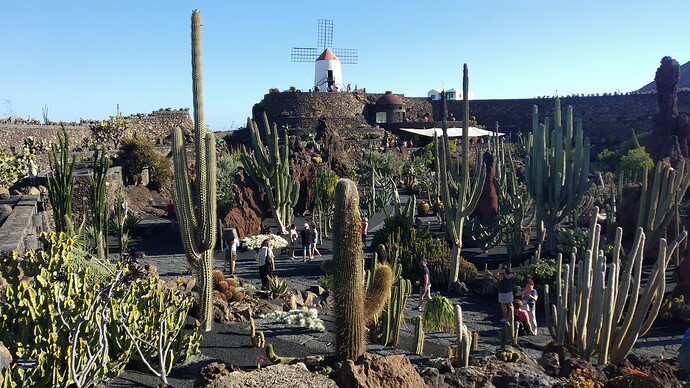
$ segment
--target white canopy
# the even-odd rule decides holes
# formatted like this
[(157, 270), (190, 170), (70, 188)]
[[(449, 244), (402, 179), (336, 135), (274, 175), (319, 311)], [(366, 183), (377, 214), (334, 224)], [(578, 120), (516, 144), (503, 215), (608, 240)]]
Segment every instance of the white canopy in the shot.
[[(429, 137), (435, 136), (438, 137), (442, 136), (443, 132), (442, 128), (417, 129), (415, 128), (400, 128), (400, 130), (419, 135)], [(495, 132), (474, 127), (469, 127), (469, 138), (475, 137), (494, 136)], [(462, 137), (463, 128), (448, 128), (447, 132), (449, 137)], [(498, 132), (498, 136), (503, 136), (506, 134)]]

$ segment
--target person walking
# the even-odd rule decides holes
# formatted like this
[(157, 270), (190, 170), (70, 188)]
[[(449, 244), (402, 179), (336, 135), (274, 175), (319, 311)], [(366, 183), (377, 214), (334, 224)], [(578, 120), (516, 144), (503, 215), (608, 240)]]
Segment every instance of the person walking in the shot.
[(495, 280), (498, 281), (498, 300), (501, 305), (501, 308), (503, 317), (501, 321), (503, 324), (509, 320), (508, 311), (508, 305), (513, 302), (513, 275), (511, 270), (505, 263), (501, 263), (498, 268), (493, 274)]
[(269, 239), (265, 239), (262, 243), (262, 245), (256, 255), (256, 260), (259, 268), (259, 272), (262, 286), (262, 290), (268, 290), (269, 286), (270, 278), (275, 270), (275, 259), (271, 248)]
[(389, 260), (389, 254), (385, 245), (380, 243), (377, 247), (377, 260), (379, 264), (390, 264)]
[(291, 260), (296, 260), (295, 251), (298, 247), (299, 236), (296, 230), (296, 225), (292, 224), (290, 228), (289, 235), (289, 243), (290, 249), (289, 251)]
[(366, 217), (362, 217), (361, 225), (362, 243), (363, 248), (366, 248), (366, 237), (368, 233), (368, 221)]
[(311, 227), (313, 234), (313, 240), (312, 245), (311, 258), (318, 254), (318, 256), (322, 256), (317, 247), (317, 245), (321, 242), (319, 233), (315, 223), (311, 223)]
[(538, 298), (538, 293), (535, 287), (534, 281), (530, 277), (526, 282), (525, 286), (517, 294), (529, 316), (530, 325), (533, 333), (537, 336), (536, 306), (536, 302)]
[(304, 223), (304, 229), (300, 233), (300, 237), (302, 246), (303, 254), (303, 262), (310, 260), (313, 256), (312, 249), (313, 233), (308, 223)]
[(415, 284), (420, 286), (419, 291), (419, 302), (417, 308), (421, 312), (423, 309), (423, 304), (425, 300), (431, 300), (431, 286), (430, 282), (429, 269), (427, 265), (427, 259), (422, 257), (420, 264), (420, 275), (419, 280), (416, 281)]

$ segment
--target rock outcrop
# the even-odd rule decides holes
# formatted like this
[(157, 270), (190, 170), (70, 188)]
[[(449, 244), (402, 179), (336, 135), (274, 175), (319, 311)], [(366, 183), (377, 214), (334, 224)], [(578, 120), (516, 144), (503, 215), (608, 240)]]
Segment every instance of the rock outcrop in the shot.
[(268, 204), (265, 195), (245, 172), (241, 168), (236, 175), (233, 187), (238, 203), (238, 207), (231, 210), (224, 219), (225, 227), (230, 228), (236, 228), (240, 240), (260, 233), (262, 222), (268, 213)]

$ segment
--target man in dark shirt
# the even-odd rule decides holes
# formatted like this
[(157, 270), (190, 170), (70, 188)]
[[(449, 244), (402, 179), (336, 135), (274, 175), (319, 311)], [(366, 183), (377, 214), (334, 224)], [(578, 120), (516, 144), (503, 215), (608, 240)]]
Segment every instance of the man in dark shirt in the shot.
[(312, 259), (312, 249), (314, 237), (313, 232), (310, 227), (308, 223), (304, 223), (304, 229), (300, 232), (300, 237), (303, 250), (303, 262), (305, 262)]
[(420, 275), (420, 279), (415, 282), (415, 284), (420, 286), (419, 293), (419, 299), (418, 310), (422, 312), (424, 300), (430, 300), (431, 296), (430, 292), (431, 288), (429, 272), (429, 268), (427, 266), (427, 261), (426, 257), (421, 259)]

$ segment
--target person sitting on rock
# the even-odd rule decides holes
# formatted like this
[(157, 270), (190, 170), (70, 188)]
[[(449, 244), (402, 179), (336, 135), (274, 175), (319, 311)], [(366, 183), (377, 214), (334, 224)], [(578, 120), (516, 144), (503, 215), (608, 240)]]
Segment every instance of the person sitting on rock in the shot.
[(525, 310), (522, 301), (519, 299), (515, 299), (513, 302), (515, 316), (518, 322), (523, 325), (527, 333), (534, 336), (537, 335), (535, 331), (532, 328), (528, 311)]

